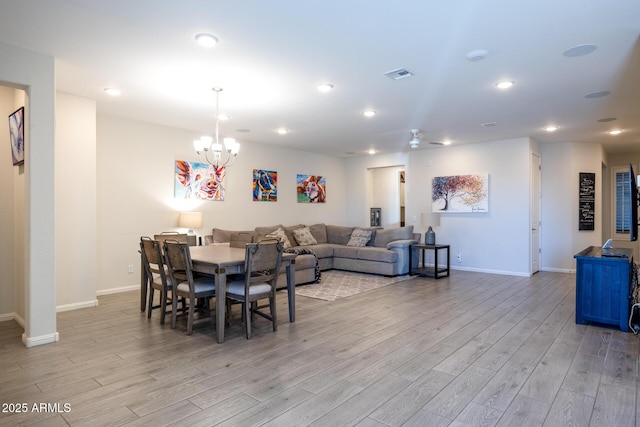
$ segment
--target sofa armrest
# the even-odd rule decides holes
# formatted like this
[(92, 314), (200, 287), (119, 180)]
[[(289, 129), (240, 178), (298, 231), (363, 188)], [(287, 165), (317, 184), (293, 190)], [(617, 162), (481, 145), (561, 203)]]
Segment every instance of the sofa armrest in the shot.
[(413, 268), (417, 267), (418, 257), (414, 255), (410, 254), (411, 245), (419, 243), (419, 240), (411, 239), (405, 239), (403, 240), (396, 240), (391, 242), (386, 245), (386, 248), (397, 253), (398, 257), (396, 275), (402, 275), (406, 274), (410, 271), (409, 264), (410, 257), (412, 258)]
[(404, 239), (402, 240), (395, 240), (391, 242), (389, 242), (386, 246), (387, 249), (401, 248), (405, 248), (410, 246), (410, 245), (419, 243), (419, 241), (414, 239)]

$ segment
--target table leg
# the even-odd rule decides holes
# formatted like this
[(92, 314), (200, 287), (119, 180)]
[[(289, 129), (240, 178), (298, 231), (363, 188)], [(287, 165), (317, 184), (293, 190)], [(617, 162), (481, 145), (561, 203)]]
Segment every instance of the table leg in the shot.
[(215, 271), (216, 299), (215, 306), (217, 339), (218, 343), (223, 343), (224, 341), (225, 318), (226, 312), (226, 270), (223, 268), (217, 268)]
[(293, 261), (286, 266), (287, 286), (288, 299), (289, 315), (290, 322), (295, 322), (295, 262)]

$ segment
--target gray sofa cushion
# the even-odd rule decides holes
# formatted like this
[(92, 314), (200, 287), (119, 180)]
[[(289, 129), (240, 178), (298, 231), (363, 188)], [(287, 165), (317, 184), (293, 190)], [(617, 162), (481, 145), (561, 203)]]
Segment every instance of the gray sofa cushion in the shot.
[(397, 261), (398, 257), (396, 252), (385, 249), (387, 248), (365, 247), (354, 247), (342, 246), (334, 248), (334, 257), (340, 258), (344, 258), (383, 262), (393, 263)]
[(260, 226), (255, 228), (255, 233), (259, 234), (260, 235), (267, 235), (271, 233), (276, 231), (279, 228), (283, 228), (284, 230), (284, 226), (280, 224), (276, 224), (278, 225), (268, 226)]
[(308, 246), (303, 247), (313, 251), (319, 259), (328, 258), (332, 258), (334, 255), (334, 249), (338, 246), (325, 243), (324, 244), (320, 244)]
[(327, 236), (326, 225), (323, 223), (318, 224), (310, 225), (309, 227), (313, 236), (314, 236), (317, 241), (318, 244), (324, 244), (328, 242), (327, 240)]
[(343, 245), (347, 245), (348, 242), (355, 227), (340, 226), (334, 225), (326, 225), (327, 238), (327, 242), (333, 244)]
[(408, 226), (386, 229), (377, 230), (375, 240), (373, 246), (378, 247), (386, 247), (387, 244), (395, 240), (409, 240), (413, 239), (413, 225)]
[(212, 228), (212, 243), (227, 243), (231, 241), (231, 233), (246, 233), (254, 235), (254, 230), (243, 231), (231, 230), (227, 230), (216, 228)]

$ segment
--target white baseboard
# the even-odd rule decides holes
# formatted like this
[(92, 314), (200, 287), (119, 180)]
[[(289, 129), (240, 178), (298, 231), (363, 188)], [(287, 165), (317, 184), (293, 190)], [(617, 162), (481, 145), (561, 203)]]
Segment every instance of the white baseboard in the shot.
[(15, 313), (14, 314), (14, 320), (24, 329), (26, 328), (25, 323), (25, 321), (19, 314)]
[(97, 291), (96, 294), (98, 296), (113, 294), (125, 292), (135, 291), (139, 291), (140, 289), (140, 285), (133, 285), (131, 286), (130, 286), (115, 288), (106, 289)]
[(56, 312), (64, 312), (69, 311), (86, 308), (92, 308), (98, 306), (98, 300), (97, 299), (93, 300), (75, 303), (70, 304), (60, 305), (56, 307)]
[(37, 337), (27, 337), (25, 332), (22, 335), (22, 341), (27, 348), (33, 347), (35, 346), (47, 344), (59, 341), (59, 332), (54, 332), (56, 333), (41, 336)]
[(14, 320), (16, 313), (8, 313), (4, 314), (0, 314), (0, 322), (2, 322)]
[(528, 272), (521, 272), (507, 271), (486, 269), (467, 267), (456, 266), (450, 265), (450, 269), (453, 270), (475, 272), (493, 274), (514, 276), (521, 277), (532, 277)]
[(576, 270), (574, 269), (570, 269), (550, 268), (541, 268), (541, 271), (549, 272), (566, 273), (571, 274), (576, 272)]

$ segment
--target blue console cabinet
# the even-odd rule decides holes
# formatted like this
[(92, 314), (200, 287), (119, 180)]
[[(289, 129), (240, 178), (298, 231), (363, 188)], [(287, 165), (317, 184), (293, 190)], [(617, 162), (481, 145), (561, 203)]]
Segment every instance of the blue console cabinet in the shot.
[(574, 256), (577, 261), (576, 284), (576, 324), (582, 324), (595, 323), (619, 326), (622, 331), (628, 331), (628, 326), (630, 307), (630, 293), (633, 256), (633, 250), (624, 248), (617, 248), (612, 251), (619, 256), (604, 256), (602, 248), (593, 246), (585, 249)]

